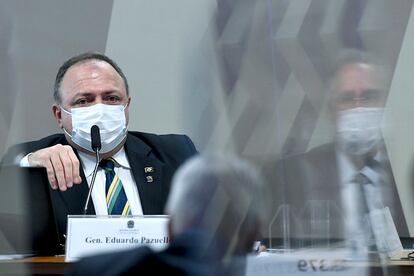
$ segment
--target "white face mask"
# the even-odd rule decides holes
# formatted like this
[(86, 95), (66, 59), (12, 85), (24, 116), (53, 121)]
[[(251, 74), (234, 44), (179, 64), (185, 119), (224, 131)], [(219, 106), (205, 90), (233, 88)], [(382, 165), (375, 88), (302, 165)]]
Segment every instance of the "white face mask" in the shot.
[(91, 139), (90, 130), (93, 125), (97, 125), (100, 130), (101, 142), (102, 146), (100, 152), (103, 153), (108, 153), (121, 143), (126, 136), (127, 132), (126, 119), (124, 109), (125, 111), (126, 106), (120, 105), (114, 105), (97, 104), (86, 107), (72, 108), (70, 112), (61, 107), (61, 109), (72, 117), (72, 134), (70, 134), (63, 128), (66, 134), (69, 135), (72, 141), (79, 146), (89, 151), (93, 152), (91, 145)]
[(340, 111), (337, 118), (337, 133), (340, 147), (347, 153), (353, 155), (362, 155), (369, 152), (379, 145), (382, 141), (382, 117), (384, 112), (384, 108), (375, 108), (359, 107), (356, 108)]

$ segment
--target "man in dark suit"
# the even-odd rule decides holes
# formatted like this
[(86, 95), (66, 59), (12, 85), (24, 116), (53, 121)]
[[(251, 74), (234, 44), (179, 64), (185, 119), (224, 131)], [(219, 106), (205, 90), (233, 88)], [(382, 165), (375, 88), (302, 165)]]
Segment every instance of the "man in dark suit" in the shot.
[[(60, 235), (65, 235), (67, 215), (82, 214), (91, 181), (95, 158), (91, 145), (90, 127), (94, 124), (100, 128), (102, 146), (100, 158), (107, 163), (101, 162), (92, 194), (93, 205), (88, 210), (88, 214), (134, 214), (162, 214), (169, 191), (171, 178), (176, 169), (189, 157), (195, 154), (196, 150), (190, 139), (183, 135), (159, 135), (128, 131), (128, 112), (131, 101), (126, 77), (117, 64), (105, 55), (97, 53), (83, 53), (68, 60), (58, 69), (54, 88), (54, 96), (55, 102), (51, 108), (58, 125), (65, 133), (52, 135), (39, 140), (18, 145), (11, 148), (2, 160), (3, 165), (12, 163), (30, 167), (45, 167), (51, 190), (51, 197)], [(111, 201), (107, 201), (107, 194), (115, 190), (120, 194), (111, 194)]]
[(353, 239), (359, 236), (370, 247), (375, 243), (372, 231), (379, 229), (378, 222), (368, 218), (371, 212), (382, 212), (387, 206), (400, 236), (408, 236), (408, 230), (382, 135), (382, 117), (388, 92), (385, 70), (371, 57), (366, 53), (350, 50), (342, 53), (330, 85), (330, 110), (335, 131), (334, 142), (317, 147), (305, 153), (299, 154), (268, 163), (263, 169), (271, 186), (273, 199), (272, 217), (270, 221), (269, 236), (276, 242), (282, 243), (287, 247), (316, 245), (318, 242), (326, 245), (335, 240)]
[(214, 155), (200, 155), (191, 159), (182, 166), (174, 177), (171, 192), (168, 199), (166, 211), (171, 217), (168, 228), (171, 242), (168, 247), (160, 252), (156, 252), (145, 246), (121, 252), (103, 254), (84, 258), (72, 265), (70, 275), (134, 275), (145, 275), (149, 274), (162, 275), (243, 275), (245, 268), (245, 255), (252, 250), (253, 244), (265, 222), (267, 198), (261, 178), (253, 167), (248, 163), (240, 159)]

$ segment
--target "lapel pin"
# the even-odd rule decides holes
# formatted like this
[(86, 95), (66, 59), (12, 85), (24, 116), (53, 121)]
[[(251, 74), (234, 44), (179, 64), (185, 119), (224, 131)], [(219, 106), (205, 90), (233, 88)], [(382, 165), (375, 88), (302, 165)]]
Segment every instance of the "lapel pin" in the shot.
[(145, 167), (144, 170), (145, 173), (153, 173), (155, 171), (154, 168), (155, 167)]
[(154, 180), (152, 176), (146, 176), (146, 179), (148, 183), (152, 183)]

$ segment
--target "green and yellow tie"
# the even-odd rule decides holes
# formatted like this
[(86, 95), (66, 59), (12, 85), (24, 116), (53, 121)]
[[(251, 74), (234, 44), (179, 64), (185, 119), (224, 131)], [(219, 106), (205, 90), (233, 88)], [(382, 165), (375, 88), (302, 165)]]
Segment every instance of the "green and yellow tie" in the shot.
[(123, 187), (122, 182), (119, 178), (115, 173), (114, 169), (116, 162), (114, 159), (110, 158), (109, 159), (105, 159), (100, 162), (99, 166), (104, 169), (106, 178), (106, 201), (109, 215), (131, 215), (130, 206)]

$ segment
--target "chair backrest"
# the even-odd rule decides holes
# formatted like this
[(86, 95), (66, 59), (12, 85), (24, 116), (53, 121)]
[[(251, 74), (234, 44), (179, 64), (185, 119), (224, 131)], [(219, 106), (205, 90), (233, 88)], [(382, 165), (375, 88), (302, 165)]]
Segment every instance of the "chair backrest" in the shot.
[(41, 168), (22, 168), (15, 166), (4, 166), (0, 168), (0, 254), (30, 254), (51, 255), (59, 253), (59, 242), (55, 220), (51, 202), (50, 189), (45, 169)]

